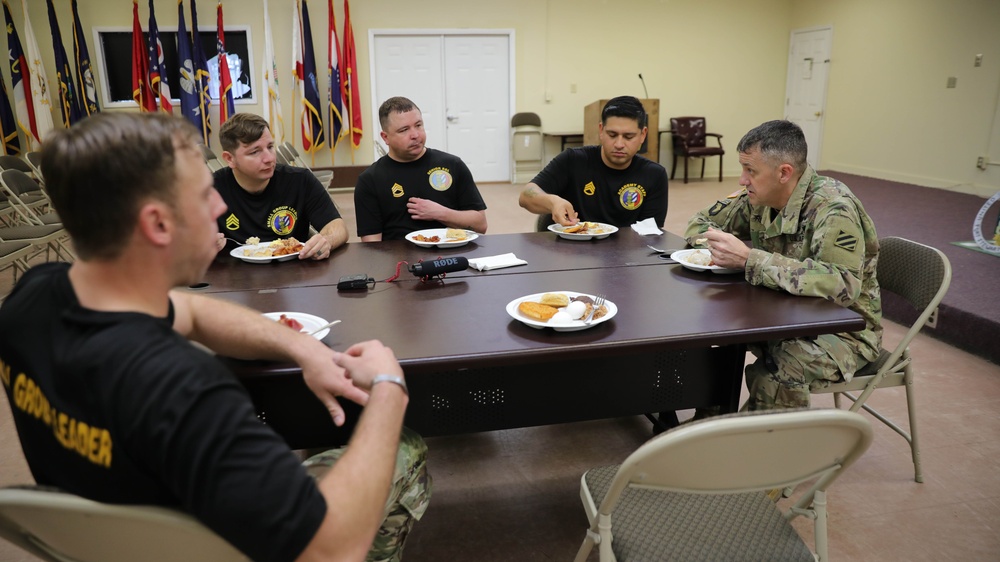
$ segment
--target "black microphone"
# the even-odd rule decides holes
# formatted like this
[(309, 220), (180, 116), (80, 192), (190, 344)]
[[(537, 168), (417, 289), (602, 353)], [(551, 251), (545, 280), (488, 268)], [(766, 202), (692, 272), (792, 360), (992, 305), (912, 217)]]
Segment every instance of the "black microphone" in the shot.
[(434, 276), (450, 272), (461, 271), (469, 267), (469, 262), (467, 258), (463, 257), (451, 257), (447, 258), (440, 258), (435, 260), (416, 263), (408, 266), (408, 270), (417, 277)]
[(644, 90), (646, 100), (647, 98), (648, 100), (648, 91), (645, 84), (643, 77), (641, 73), (639, 73), (638, 76), (642, 83)]

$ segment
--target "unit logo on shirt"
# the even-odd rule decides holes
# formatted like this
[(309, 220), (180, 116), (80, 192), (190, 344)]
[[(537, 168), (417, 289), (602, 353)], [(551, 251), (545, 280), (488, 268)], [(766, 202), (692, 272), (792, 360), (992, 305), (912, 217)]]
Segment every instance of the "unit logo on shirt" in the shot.
[(232, 213), (226, 218), (225, 225), (228, 230), (234, 231), (238, 230), (240, 226), (240, 222), (238, 218)]
[(391, 189), (392, 196), (396, 198), (404, 197), (404, 191), (403, 186), (395, 182)]
[(272, 231), (281, 236), (289, 235), (293, 230), (297, 221), (297, 214), (295, 210), (287, 206), (283, 206), (275, 209), (268, 218), (268, 224)]
[(593, 182), (589, 182), (584, 186), (583, 190), (586, 195), (590, 196), (594, 195), (595, 191), (596, 191), (596, 187)]
[(429, 183), (432, 188), (438, 191), (446, 191), (452, 186), (453, 179), (448, 169), (444, 168), (434, 168), (428, 172), (429, 178)]
[(641, 206), (646, 195), (644, 188), (637, 184), (632, 183), (624, 185), (619, 191), (618, 194), (620, 204), (627, 210), (635, 210)]

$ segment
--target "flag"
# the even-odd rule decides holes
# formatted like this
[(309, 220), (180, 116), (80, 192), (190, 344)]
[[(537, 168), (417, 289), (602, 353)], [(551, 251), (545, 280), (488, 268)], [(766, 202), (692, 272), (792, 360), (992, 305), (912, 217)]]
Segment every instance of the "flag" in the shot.
[(149, 58), (145, 41), (138, 18), (138, 9), (137, 0), (133, 0), (133, 26), (132, 49), (132, 76), (133, 98), (138, 104), (141, 112), (157, 111), (155, 98), (148, 82), (149, 76), (148, 68)]
[(333, 0), (328, 0), (329, 19), (328, 77), (329, 75), (328, 95), (331, 159), (339, 141), (346, 132), (342, 131), (343, 125), (343, 84), (341, 80), (340, 49), (339, 37), (337, 33), (335, 15), (333, 5)]
[(278, 74), (275, 61), (271, 29), (270, 24), (267, 0), (263, 0), (264, 8), (264, 19), (265, 35), (264, 58), (262, 64), (263, 88), (267, 93), (267, 98), (263, 105), (263, 118), (267, 121), (273, 138), (279, 143), (284, 142), (284, 129), (279, 91)]
[(342, 77), (344, 84), (344, 90), (346, 94), (345, 103), (348, 113), (350, 130), (353, 148), (358, 148), (363, 134), (363, 126), (361, 113), (359, 85), (357, 81), (357, 58), (353, 31), (349, 13), (349, 0), (344, 0), (345, 21), (344, 26), (344, 45), (343, 54), (345, 59), (344, 64), (345, 71)]
[(3, 4), (7, 36), (12, 86), (14, 98), (14, 105), (19, 128), (25, 135), (27, 147), (29, 151), (37, 149), (40, 144), (40, 137), (37, 130), (34, 107), (31, 92), (29, 68), (11, 15), (8, 3), (4, 0)]
[(299, 0), (294, 0), (295, 10), (293, 19), (292, 40), (293, 46), (292, 50), (293, 58), (292, 64), (293, 76), (293, 116), (295, 112), (295, 98), (294, 91), (297, 87), (300, 91), (300, 98), (304, 100), (303, 81), (303, 68), (302, 51), (301, 28), (301, 17)]
[(319, 98), (315, 59), (307, 4), (307, 0), (302, 0), (302, 44), (303, 78), (302, 82), (303, 106), (301, 117), (303, 141), (303, 149), (311, 153), (324, 145), (325, 138), (320, 110), (321, 106)]
[(64, 127), (68, 127), (77, 122), (81, 119), (81, 112), (76, 93), (76, 87), (67, 55), (65, 51), (57, 18), (52, 0), (47, 0), (48, 15), (52, 36), (56, 66), (56, 74), (59, 90), (60, 107)]
[(220, 0), (217, 7), (217, 53), (219, 65), (219, 78), (220, 128), (235, 112), (232, 90), (232, 81), (225, 49), (224, 40), (223, 12), (221, 0)]
[(148, 49), (149, 62), (148, 66), (149, 76), (148, 83), (153, 94), (159, 98), (160, 109), (167, 113), (173, 113), (173, 108), (170, 89), (167, 80), (162, 44), (160, 40), (154, 12), (153, 0), (149, 0)]
[(49, 87), (38, 46), (30, 22), (25, 0), (21, 0), (24, 19), (24, 43), (27, 74), (30, 78), (30, 89), (32, 101), (32, 105), (35, 109), (34, 117), (38, 140), (43, 141), (48, 132), (53, 128), (52, 113), (52, 105), (49, 94)]
[(195, 128), (200, 130), (203, 124), (200, 114), (200, 107), (191, 52), (191, 38), (187, 33), (183, 9), (183, 1), (178, 0), (178, 20), (177, 47), (179, 66), (179, 70), (181, 114), (193, 124)]
[(0, 73), (0, 94), (2, 94), (2, 99), (0, 99), (0, 133), (3, 137), (2, 148), (2, 154), (9, 155), (16, 155), (21, 153), (17, 127), (10, 105), (5, 83)]
[(71, 0), (71, 5), (73, 21), (74, 52), (77, 76), (77, 98), (80, 102), (81, 116), (93, 114), (100, 111), (97, 100), (96, 87), (96, 80), (92, 68), (89, 51), (79, 18), (77, 7), (77, 0)]
[(202, 132), (202, 139), (205, 146), (210, 146), (211, 125), (210, 114), (211, 101), (210, 88), (210, 73), (208, 69), (206, 56), (200, 39), (195, 0), (191, 0), (191, 7), (192, 27), (191, 31), (192, 43), (192, 58), (195, 80), (195, 88), (198, 93), (200, 124), (195, 126)]

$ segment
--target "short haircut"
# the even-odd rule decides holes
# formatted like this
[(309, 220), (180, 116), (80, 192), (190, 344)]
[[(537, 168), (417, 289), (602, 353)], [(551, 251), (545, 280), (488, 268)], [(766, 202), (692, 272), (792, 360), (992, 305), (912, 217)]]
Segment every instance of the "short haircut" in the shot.
[(260, 139), (263, 134), (264, 130), (269, 130), (269, 125), (261, 116), (250, 113), (237, 113), (228, 119), (221, 127), (219, 133), (219, 139), (223, 150), (232, 153), (242, 144), (248, 145)]
[(159, 113), (100, 112), (69, 128), (53, 130), (43, 143), (41, 151), (41, 169), (47, 191), (55, 209), (69, 234), (80, 259), (114, 259), (120, 255), (136, 224), (140, 207), (150, 200), (160, 200), (176, 208), (177, 200), (177, 153), (182, 150), (197, 151), (198, 133), (186, 119)]
[(388, 99), (383, 102), (379, 108), (379, 118), (381, 129), (385, 131), (387, 130), (389, 114), (393, 113), (404, 113), (413, 110), (421, 111), (410, 99), (400, 96), (396, 96)]
[(765, 159), (774, 166), (778, 166), (784, 163), (790, 163), (799, 174), (805, 170), (808, 149), (803, 131), (798, 125), (786, 120), (772, 120), (764, 123), (749, 131), (738, 143), (737, 152), (746, 153), (756, 147)]
[(636, 120), (640, 129), (647, 126), (648, 116), (644, 108), (639, 100), (632, 96), (619, 96), (608, 101), (602, 109), (601, 118), (601, 123), (604, 125), (609, 117), (618, 117)]

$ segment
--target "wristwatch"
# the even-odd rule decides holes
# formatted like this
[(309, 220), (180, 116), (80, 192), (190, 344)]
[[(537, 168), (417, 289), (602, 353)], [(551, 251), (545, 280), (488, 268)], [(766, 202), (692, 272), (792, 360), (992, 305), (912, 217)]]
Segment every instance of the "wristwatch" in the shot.
[(399, 385), (408, 396), (408, 389), (404, 379), (400, 376), (385, 374), (380, 374), (375, 377), (372, 380), (371, 386), (373, 387), (377, 384), (383, 382), (390, 382)]

